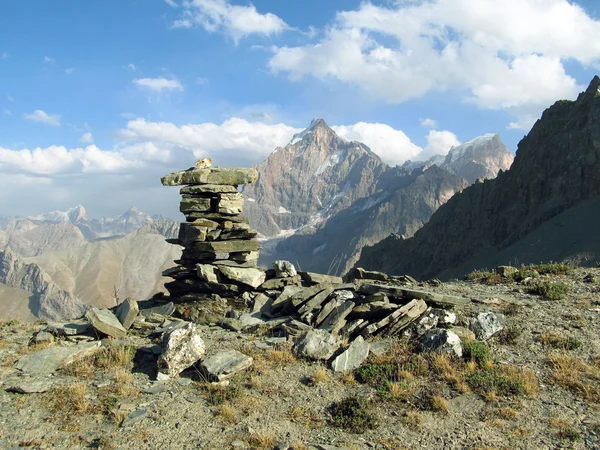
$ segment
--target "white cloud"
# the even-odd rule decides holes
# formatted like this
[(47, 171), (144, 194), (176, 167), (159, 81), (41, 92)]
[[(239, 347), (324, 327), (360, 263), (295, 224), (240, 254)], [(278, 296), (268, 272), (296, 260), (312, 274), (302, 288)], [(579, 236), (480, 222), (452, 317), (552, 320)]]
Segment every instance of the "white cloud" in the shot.
[(251, 164), (258, 162), (272, 152), (276, 147), (287, 144), (293, 135), (301, 130), (282, 124), (267, 124), (260, 122), (251, 122), (235, 117), (225, 121), (220, 125), (212, 123), (192, 124), (178, 126), (169, 122), (149, 122), (139, 118), (128, 122), (126, 128), (119, 131), (118, 137), (125, 142), (151, 143), (158, 148), (169, 149), (183, 148), (192, 152), (195, 157), (203, 157), (210, 156), (218, 164), (224, 164), (234, 154)]
[(122, 67), (128, 70), (134, 71), (138, 68), (132, 63), (130, 63)]
[(332, 128), (339, 136), (349, 140), (359, 141), (365, 144), (385, 162), (391, 165), (400, 165), (408, 160), (419, 160), (422, 152), (421, 148), (413, 143), (407, 135), (400, 130), (397, 130), (385, 124), (360, 122), (349, 126), (333, 126)]
[(427, 145), (424, 150), (423, 155), (424, 159), (427, 159), (435, 155), (446, 155), (452, 147), (460, 146), (460, 142), (455, 134), (449, 131), (443, 130), (445, 131), (430, 130), (426, 138), (427, 140)]
[(91, 132), (86, 132), (80, 137), (79, 141), (82, 143), (91, 143), (94, 141), (93, 136)]
[(65, 74), (70, 75), (74, 73), (75, 71), (75, 69), (73, 68), (67, 68), (64, 70)]
[(54, 61), (54, 59), (48, 56), (46, 56), (43, 58), (43, 62), (46, 63), (53, 63)]
[(183, 86), (181, 84), (178, 80), (174, 78), (168, 79), (161, 77), (157, 78), (144, 78), (132, 80), (134, 84), (156, 91), (160, 92), (164, 90), (183, 90)]
[(54, 126), (60, 126), (60, 115), (50, 115), (42, 110), (36, 110), (31, 114), (24, 114), (24, 119), (28, 120), (48, 124)]
[(537, 121), (538, 117), (533, 115), (523, 115), (518, 118), (518, 120), (514, 122), (510, 122), (506, 128), (509, 129), (523, 130), (528, 131), (532, 128), (536, 121)]
[(432, 92), (454, 91), (461, 93), (468, 92), (466, 99), (482, 108), (505, 109), (515, 115), (538, 114), (557, 98), (573, 99), (583, 88), (564, 70), (564, 60), (577, 61), (585, 66), (600, 62), (600, 21), (590, 18), (581, 7), (566, 0), (476, 0), (432, 0), (425, 2), (402, 1), (390, 7), (364, 3), (356, 10), (338, 12), (334, 23), (325, 29), (323, 37), (314, 45), (275, 48), (267, 66), (274, 72), (287, 74), (292, 81), (310, 76), (320, 79), (333, 79), (356, 86), (390, 103), (399, 103)]
[(170, 6), (174, 8), (177, 8), (179, 5), (173, 0), (165, 0), (165, 3)]
[(174, 22), (173, 27), (190, 28), (199, 25), (209, 32), (223, 31), (237, 42), (242, 38), (254, 34), (268, 36), (280, 33), (291, 28), (281, 18), (271, 13), (260, 14), (252, 4), (245, 6), (231, 4), (228, 0), (190, 0), (182, 3), (183, 11), (179, 19)]
[(202, 85), (206, 85), (209, 84), (209, 79), (205, 77), (197, 77), (196, 82), (196, 84)]
[(429, 118), (426, 118), (421, 120), (421, 126), (425, 127), (426, 128), (435, 128), (437, 125), (437, 121), (434, 120)]

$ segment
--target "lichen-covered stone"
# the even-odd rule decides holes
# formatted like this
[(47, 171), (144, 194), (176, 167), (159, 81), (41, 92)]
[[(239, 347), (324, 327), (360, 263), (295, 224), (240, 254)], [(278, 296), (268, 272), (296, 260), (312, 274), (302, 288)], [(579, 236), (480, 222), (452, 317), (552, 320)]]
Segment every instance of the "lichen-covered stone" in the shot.
[(258, 172), (252, 168), (223, 168), (211, 167), (211, 168), (182, 171), (169, 174), (161, 178), (162, 184), (167, 186), (208, 184), (219, 185), (227, 185), (236, 186), (255, 182), (258, 177)]

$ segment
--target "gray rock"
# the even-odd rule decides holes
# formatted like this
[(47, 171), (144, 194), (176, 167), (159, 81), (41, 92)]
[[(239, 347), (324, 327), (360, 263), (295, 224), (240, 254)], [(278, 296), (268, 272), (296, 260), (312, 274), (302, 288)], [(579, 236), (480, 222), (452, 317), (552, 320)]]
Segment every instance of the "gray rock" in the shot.
[(265, 281), (259, 288), (261, 290), (278, 290), (282, 289), (287, 286), (301, 286), (301, 279), (299, 275), (297, 275), (292, 277), (274, 278)]
[(383, 281), (387, 281), (389, 278), (387, 274), (380, 272), (373, 271), (369, 271), (359, 267), (351, 269), (345, 276), (344, 279), (345, 282), (351, 282), (357, 279), (361, 280), (365, 279)]
[(224, 168), (210, 167), (212, 168), (189, 170), (171, 173), (161, 178), (162, 184), (168, 186), (183, 185), (211, 184), (216, 185), (229, 185), (234, 186), (256, 182), (259, 173), (254, 169), (250, 168)]
[(343, 282), (342, 278), (337, 276), (328, 275), (310, 272), (306, 272), (300, 271), (302, 272), (298, 272), (301, 277), (303, 281), (316, 284), (321, 284), (325, 283), (330, 284), (342, 284)]
[(320, 329), (323, 329), (334, 333), (334, 330), (338, 330), (346, 324), (345, 319), (351, 312), (355, 305), (353, 301), (348, 300), (339, 306), (335, 307), (323, 321), (319, 326)]
[(438, 318), (438, 326), (443, 327), (447, 327), (451, 326), (455, 324), (457, 320), (456, 314), (452, 312), (445, 309), (435, 308), (430, 311), (434, 315)]
[(209, 264), (197, 264), (196, 266), (198, 278), (204, 281), (215, 283), (218, 283), (218, 279), (217, 274), (218, 268), (213, 265)]
[(238, 320), (241, 322), (242, 330), (246, 330), (250, 328), (256, 329), (261, 326), (265, 325), (266, 322), (255, 315), (246, 313), (245, 313), (240, 316)]
[(115, 338), (123, 338), (127, 335), (127, 331), (113, 313), (107, 309), (102, 309), (92, 308), (86, 312), (85, 317), (89, 320), (91, 325), (99, 332)]
[(100, 350), (101, 343), (99, 341), (80, 343), (76, 345), (67, 347), (52, 347), (22, 356), (16, 363), (16, 368), (25, 373), (35, 376), (49, 375), (57, 369), (63, 367), (67, 366)]
[(130, 328), (133, 323), (139, 312), (139, 307), (137, 301), (128, 297), (127, 299), (120, 304), (115, 311), (115, 315), (126, 330)]
[(169, 391), (170, 388), (168, 383), (161, 382), (157, 382), (141, 391), (143, 392), (141, 393), (149, 394), (153, 395), (163, 393)]
[(253, 359), (235, 350), (228, 350), (205, 358), (201, 364), (201, 369), (209, 381), (213, 381), (220, 382), (231, 378), (236, 374), (250, 367), (253, 363)]
[(52, 344), (54, 341), (54, 336), (50, 333), (46, 331), (42, 330), (35, 334), (34, 341), (37, 344)]
[(449, 330), (453, 332), (460, 338), (461, 342), (470, 342), (476, 339), (475, 333), (467, 328), (465, 327), (454, 327)]
[(503, 327), (498, 316), (492, 312), (479, 313), (475, 318), (470, 319), (470, 328), (474, 333), (478, 340), (486, 340), (503, 329)]
[(204, 343), (199, 333), (198, 327), (190, 322), (183, 327), (172, 331), (163, 335), (163, 353), (158, 357), (159, 372), (166, 373), (170, 377), (175, 377), (184, 370), (192, 365), (202, 358), (206, 352)]
[(169, 316), (173, 314), (175, 310), (175, 306), (173, 302), (169, 302), (162, 305), (144, 309), (143, 308), (140, 312), (141, 315), (147, 318), (151, 317), (153, 315), (157, 314), (155, 315)]
[(252, 313), (267, 313), (270, 311), (273, 300), (269, 297), (263, 293), (259, 293), (259, 294), (255, 296), (253, 302)]
[(211, 202), (210, 198), (183, 198), (180, 203), (180, 212), (184, 213), (193, 212), (206, 212), (211, 211)]
[(274, 261), (272, 266), (275, 271), (275, 277), (280, 278), (294, 277), (298, 274), (294, 266), (291, 262), (283, 260)]
[(145, 409), (137, 409), (133, 411), (123, 420), (123, 422), (119, 425), (122, 427), (127, 427), (132, 425), (142, 420), (148, 416), (148, 411)]
[(356, 297), (353, 291), (345, 289), (341, 289), (343, 290), (336, 290), (332, 293), (331, 298), (335, 300), (342, 301), (352, 300)]
[(345, 351), (334, 359), (332, 363), (332, 368), (335, 372), (353, 370), (360, 366), (368, 356), (370, 349), (370, 344), (364, 341), (364, 339), (360, 336), (355, 339)]
[(404, 313), (398, 317), (396, 321), (391, 324), (385, 332), (385, 336), (390, 336), (397, 335), (415, 320), (421, 316), (427, 309), (427, 304), (422, 300), (413, 300), (398, 310)]
[(233, 281), (243, 284), (252, 288), (256, 288), (264, 282), (266, 277), (264, 270), (256, 268), (244, 268), (225, 266), (219, 266), (218, 269), (225, 277)]
[(311, 329), (296, 339), (294, 348), (296, 353), (300, 356), (315, 360), (328, 360), (333, 355), (340, 345), (339, 341), (326, 330), (319, 329), (317, 330)]
[(320, 308), (322, 304), (323, 304), (333, 291), (333, 288), (326, 288), (313, 297), (308, 301), (300, 308), (298, 310), (298, 314), (302, 315), (316, 309)]
[(439, 316), (429, 309), (424, 315), (414, 322), (414, 328), (410, 331), (414, 331), (416, 336), (421, 336), (432, 329), (437, 327), (439, 320)]
[(186, 186), (180, 189), (180, 194), (190, 194), (221, 193), (236, 193), (237, 191), (236, 186), (220, 185), (216, 185), (205, 184), (201, 185), (196, 185)]
[(238, 193), (218, 193), (218, 201), (217, 212), (223, 214), (230, 214), (235, 215), (243, 213), (244, 199), (242, 194)]
[(349, 320), (360, 319), (371, 320), (375, 319), (378, 320), (385, 316), (389, 314), (401, 306), (393, 303), (385, 302), (371, 302), (369, 303), (365, 303), (361, 305), (356, 306), (348, 317)]
[(275, 315), (288, 309), (291, 304), (292, 297), (304, 289), (302, 287), (296, 286), (290, 285), (292, 286), (285, 286), (282, 291), (280, 295), (275, 299), (271, 306), (271, 310)]
[(6, 391), (20, 393), (24, 394), (41, 393), (46, 392), (54, 386), (54, 381), (50, 379), (35, 379), (31, 380), (27, 380), (21, 381), (6, 388)]
[(253, 240), (231, 240), (227, 241), (197, 242), (191, 245), (190, 248), (196, 251), (212, 253), (229, 253), (252, 252), (256, 252), (262, 248), (258, 242)]
[(242, 331), (243, 327), (243, 326), (240, 320), (236, 318), (232, 318), (228, 317), (217, 322), (217, 326), (218, 325), (223, 328), (231, 331), (238, 332)]
[(462, 357), (463, 351), (460, 338), (454, 332), (444, 329), (434, 329), (431, 330), (421, 337), (419, 341), (422, 349), (444, 354), (448, 354)]
[(87, 332), (92, 328), (90, 324), (86, 321), (74, 321), (66, 323), (59, 323), (61, 322), (50, 323), (46, 326), (45, 330), (51, 333), (56, 336), (70, 336), (83, 334)]

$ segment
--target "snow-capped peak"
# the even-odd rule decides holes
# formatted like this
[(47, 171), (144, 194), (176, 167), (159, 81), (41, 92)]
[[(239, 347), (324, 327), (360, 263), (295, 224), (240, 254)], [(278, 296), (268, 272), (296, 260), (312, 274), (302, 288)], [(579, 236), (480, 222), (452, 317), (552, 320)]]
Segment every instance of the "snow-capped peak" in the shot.
[(36, 221), (51, 222), (56, 222), (54, 223), (62, 222), (76, 224), (82, 221), (87, 220), (85, 208), (81, 205), (77, 205), (77, 206), (70, 208), (65, 212), (56, 210), (48, 213), (44, 213), (36, 216), (29, 216), (28, 219)]
[(300, 141), (303, 137), (312, 132), (318, 126), (322, 125), (327, 126), (327, 125), (323, 119), (316, 117), (314, 118), (313, 118), (309, 126), (304, 130), (299, 133), (297, 133), (293, 136), (291, 141), (290, 142), (291, 146), (292, 145)]

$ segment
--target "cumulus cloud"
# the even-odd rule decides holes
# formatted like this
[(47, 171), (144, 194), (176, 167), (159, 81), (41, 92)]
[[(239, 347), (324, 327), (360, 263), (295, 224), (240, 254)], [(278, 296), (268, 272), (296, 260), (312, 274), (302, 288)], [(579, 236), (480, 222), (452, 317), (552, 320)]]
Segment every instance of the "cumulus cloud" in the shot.
[(91, 143), (94, 141), (93, 136), (91, 132), (86, 132), (80, 137), (79, 141), (82, 143)]
[(435, 128), (437, 125), (437, 121), (434, 120), (429, 118), (426, 118), (421, 120), (421, 126), (425, 127), (426, 128)]
[(409, 137), (401, 130), (395, 129), (385, 124), (360, 122), (349, 126), (333, 126), (334, 131), (340, 136), (348, 140), (363, 142), (385, 162), (391, 165), (400, 165), (409, 160), (414, 161), (423, 161), (437, 154), (445, 155), (452, 147), (460, 144), (455, 134), (449, 131), (430, 130), (427, 139), (427, 145), (424, 149), (413, 143)]
[(576, 61), (584, 65), (597, 64), (600, 60), (600, 21), (592, 19), (579, 5), (565, 0), (508, 0), (501, 2), (494, 0), (433, 0), (425, 2), (394, 2), (393, 6), (378, 6), (365, 2), (357, 10), (337, 12), (335, 22), (325, 29), (322, 38), (316, 44), (275, 48), (267, 66), (275, 73), (286, 74), (293, 81), (309, 76), (321, 79), (333, 79), (356, 86), (390, 103), (399, 103), (432, 92), (455, 91), (461, 93), (467, 92), (466, 100), (482, 108), (507, 110), (520, 120), (527, 115), (537, 115), (551, 102), (559, 98), (573, 99), (583, 88), (565, 71), (564, 60)]
[(166, 79), (168, 78), (159, 77), (157, 78), (142, 78), (133, 80), (133, 83), (139, 86), (150, 89), (154, 91), (161, 92), (164, 90), (168, 91), (171, 90), (178, 90), (182, 91), (183, 87), (179, 81), (174, 78)]
[(36, 110), (31, 114), (25, 113), (23, 117), (27, 120), (48, 124), (54, 126), (60, 126), (60, 115), (51, 115), (42, 110)]
[(199, 25), (209, 32), (221, 31), (228, 35), (237, 42), (242, 38), (251, 35), (261, 35), (268, 36), (280, 33), (291, 28), (283, 20), (276, 15), (271, 13), (262, 14), (257, 11), (256, 7), (251, 4), (247, 6), (231, 4), (228, 0), (187, 0), (182, 3), (183, 10), (180, 17), (172, 24), (176, 28), (190, 28)]

